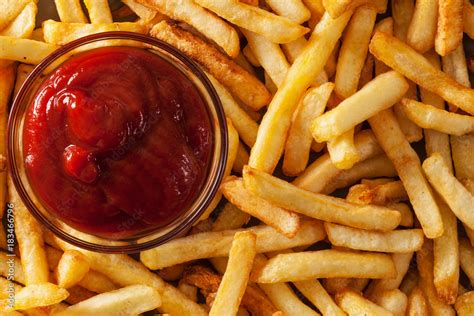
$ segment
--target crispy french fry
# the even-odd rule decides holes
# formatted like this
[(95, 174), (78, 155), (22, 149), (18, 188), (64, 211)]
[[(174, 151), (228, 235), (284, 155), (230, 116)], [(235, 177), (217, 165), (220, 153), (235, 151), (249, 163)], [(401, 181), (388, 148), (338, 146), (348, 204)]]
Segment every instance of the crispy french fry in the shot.
[(0, 7), (0, 12), (2, 12), (0, 19), (0, 30), (2, 30), (6, 28), (20, 13), (24, 8), (31, 0), (6, 0), (1, 2)]
[[(31, 65), (24, 64), (20, 64), (17, 68), (17, 72), (15, 86), (13, 95), (16, 96), (18, 93), (21, 87), (30, 73), (33, 71), (34, 67)], [(3, 150), (2, 153), (3, 155)]]
[(470, 291), (458, 297), (456, 301), (455, 307), (458, 315), (461, 316), (465, 316), (472, 315), (474, 312), (474, 291)]
[(435, 238), (441, 236), (443, 232), (443, 226), (438, 207), (434, 199), (433, 194), (423, 173), (418, 156), (411, 147), (403, 134), (393, 113), (389, 110), (385, 110), (368, 120), (375, 135), (381, 146), (393, 163), (405, 188), (426, 236), (430, 238)]
[(84, 0), (84, 3), (88, 11), (91, 23), (95, 24), (112, 23), (113, 21), (108, 1), (106, 0)]
[(163, 40), (179, 49), (184, 53), (198, 62), (205, 68), (244, 103), (254, 109), (258, 109), (265, 105), (269, 102), (271, 96), (260, 81), (220, 52), (215, 48), (198, 38), (178, 27), (173, 25), (166, 21), (162, 21), (153, 27), (151, 34), (159, 39)]
[(334, 83), (327, 83), (316, 88), (312, 88), (307, 91), (299, 105), (294, 116), (286, 143), (283, 165), (283, 172), (287, 175), (294, 176), (304, 171), (308, 162), (311, 148), (312, 138), (310, 127), (312, 120), (323, 113), (330, 95), (334, 87)]
[(246, 167), (243, 175), (245, 187), (253, 193), (281, 207), (289, 209), (307, 216), (323, 220), (365, 229), (375, 229), (383, 231), (390, 230), (398, 226), (400, 219), (400, 213), (380, 206), (362, 206), (348, 202), (342, 199), (332, 197), (310, 192), (299, 188), (287, 182), (252, 168)]
[(336, 295), (336, 301), (341, 308), (349, 315), (353, 316), (358, 315), (368, 315), (389, 316), (393, 316), (393, 314), (387, 310), (381, 307), (366, 299), (362, 296), (354, 291), (350, 290), (346, 290)]
[(260, 287), (265, 293), (271, 301), (283, 314), (278, 314), (276, 313), (271, 316), (292, 315), (302, 315), (315, 316), (320, 315), (312, 309), (301, 301), (292, 290), (288, 284), (284, 283), (276, 283), (274, 284), (259, 284)]
[[(335, 20), (331, 19), (327, 13), (313, 32), (308, 44), (290, 68), (284, 82), (272, 100), (260, 126), (255, 145), (252, 149), (249, 162), (252, 167), (269, 172), (272, 172), (277, 164), (283, 151), (288, 130), (290, 126), (292, 115), (296, 108), (298, 102), (304, 92), (310, 85), (313, 78), (322, 71), (333, 47), (334, 47), (350, 17), (350, 12)], [(314, 56), (319, 56), (319, 58), (314, 58)]]
[(195, 0), (196, 3), (213, 12), (232, 23), (256, 33), (264, 36), (271, 41), (277, 43), (286, 43), (298, 38), (306, 33), (309, 30), (293, 22), (286, 18), (278, 16), (262, 9), (245, 4), (232, 0)]
[(48, 55), (58, 48), (56, 45), (46, 43), (27, 39), (21, 39), (12, 37), (0, 36), (0, 58), (9, 60), (18, 61), (29, 64), (38, 64)]
[(232, 315), (236, 314), (248, 283), (250, 272), (252, 268), (254, 258), (256, 254), (256, 234), (250, 231), (243, 231), (235, 234), (229, 254), (229, 260), (226, 271), (222, 279), (209, 315), (211, 316)]
[(359, 155), (356, 147), (354, 141), (354, 130), (353, 128), (327, 141), (327, 146), (328, 152), (332, 162), (336, 168), (341, 169), (349, 169), (353, 167), (361, 159)]
[(470, 281), (471, 285), (474, 284), (474, 250), (473, 248), (470, 244), (465, 238), (461, 238), (459, 241), (459, 252), (460, 264), (462, 269), (467, 276)]
[(58, 13), (61, 21), (67, 23), (89, 23), (82, 9), (81, 5), (80, 0), (54, 0), (56, 7)]
[(308, 42), (304, 36), (301, 37), (291, 42), (284, 44), (281, 46), (284, 53), (287, 59), (292, 64), (304, 49)]
[(471, 211), (474, 207), (474, 197), (454, 176), (450, 171), (440, 154), (434, 153), (433, 155), (425, 160), (423, 164), (423, 168), (428, 179), (435, 189), (442, 197), (456, 216), (458, 218), (471, 229), (474, 229), (474, 215)]
[(419, 287), (415, 287), (411, 292), (409, 296), (408, 295), (407, 315), (410, 316), (416, 316), (429, 315), (430, 312), (427, 304), (426, 299), (422, 291)]
[(221, 190), (226, 198), (228, 200), (245, 212), (259, 219), (266, 224), (272, 227), (281, 233), (290, 238), (294, 237), (297, 233), (300, 225), (300, 221), (299, 216), (294, 213), (273, 205), (265, 200), (254, 195), (245, 189), (241, 178), (222, 183)]
[(438, 17), (438, 1), (434, 0), (418, 0), (416, 3), (415, 9), (408, 29), (406, 42), (420, 53), (424, 53), (434, 47)]
[(0, 32), (0, 36), (7, 36), (21, 38), (30, 38), (33, 32), (34, 26), (35, 28), (36, 16), (38, 9), (36, 3), (30, 1), (23, 9), (17, 17), (5, 28)]
[(411, 266), (408, 270), (399, 287), (401, 291), (408, 295), (412, 292), (411, 291), (418, 287), (420, 278), (417, 269), (417, 267), (413, 266)]
[(323, 0), (322, 2), (325, 9), (333, 18), (337, 18), (345, 12), (352, 11), (358, 6), (362, 5), (367, 4), (374, 6), (378, 13), (385, 13), (387, 6), (387, 1), (383, 0), (382, 1), (376, 0), (378, 1), (358, 0)]
[[(459, 83), (467, 88), (471, 87), (464, 49), (462, 42), (454, 51), (447, 55), (442, 57), (443, 71)], [(450, 111), (455, 112), (457, 111), (457, 107), (449, 102), (449, 107)]]
[(350, 189), (349, 194), (350, 194), (353, 189), (360, 191), (355, 194), (357, 195), (352, 194), (360, 204), (365, 204), (386, 205), (402, 201), (409, 200), (406, 192), (401, 181), (393, 181), (388, 183), (387, 183), (376, 186), (371, 189), (367, 185), (363, 185), (355, 186)]
[(407, 227), (413, 227), (414, 223), (413, 213), (411, 209), (407, 204), (403, 203), (391, 203), (386, 206), (389, 208), (399, 211), (401, 215), (401, 219), (400, 226)]
[(474, 7), (470, 2), (469, 0), (465, 0), (464, 3), (463, 9), (464, 15), (463, 21), (464, 25), (464, 33), (465, 33), (472, 39), (474, 39)]
[(311, 13), (310, 19), (308, 21), (308, 26), (313, 30), (314, 28), (320, 20), (323, 15), (324, 15), (325, 9), (322, 3), (322, 0), (303, 0), (304, 5), (308, 8)]
[(372, 54), (392, 68), (402, 74), (422, 87), (439, 95), (447, 101), (452, 103), (469, 113), (474, 115), (474, 91), (463, 86), (433, 66), (421, 55), (407, 45), (395, 38), (377, 31), (372, 39), (369, 47)]
[(243, 212), (231, 203), (227, 203), (219, 214), (212, 227), (212, 231), (220, 231), (225, 230), (236, 229), (240, 228), (249, 221), (251, 216), (247, 213)]
[(136, 315), (158, 308), (161, 304), (161, 299), (158, 291), (151, 287), (140, 285), (132, 285), (110, 292), (101, 294), (79, 303), (68, 307), (55, 315), (72, 315), (85, 315), (90, 314), (111, 315), (125, 314)]
[(279, 15), (286, 17), (292, 21), (296, 23), (301, 24), (309, 19), (311, 14), (309, 10), (305, 6), (301, 0), (290, 0), (286, 1), (270, 0), (265, 1), (271, 8), (275, 12)]
[(394, 290), (390, 290), (378, 293), (376, 297), (373, 300), (376, 304), (384, 308), (395, 316), (404, 316), (407, 308), (408, 300), (407, 295), (401, 291), (397, 289), (392, 289)]
[(403, 99), (401, 102), (403, 108), (408, 117), (419, 126), (428, 129), (432, 129), (447, 134), (459, 136), (473, 132), (474, 132), (474, 117), (470, 116), (453, 113), (443, 110), (427, 104), (408, 99)]
[[(387, 17), (377, 23), (374, 29), (374, 34), (377, 32), (382, 32), (391, 36), (393, 36), (393, 32), (394, 22), (392, 17)], [(375, 62), (374, 66), (375, 70), (375, 74), (376, 76), (386, 72), (390, 71), (391, 69), (381, 61), (375, 58)], [(374, 55), (369, 55), (372, 56)]]
[(335, 92), (342, 98), (347, 98), (354, 94), (357, 90), (361, 73), (366, 59), (370, 39), (374, 26), (377, 13), (374, 7), (368, 6), (361, 6), (355, 10), (350, 22), (347, 27), (345, 35), (340, 49), (336, 71), (335, 82)]
[(127, 7), (144, 21), (150, 21), (154, 19), (158, 12), (152, 9), (151, 9), (146, 6), (139, 3), (138, 1), (134, 0), (122, 0), (122, 1)]
[(442, 56), (445, 56), (455, 50), (462, 42), (463, 30), (463, 0), (439, 0), (438, 7), (438, 21), (435, 42), (435, 51)]
[(317, 307), (320, 312), (324, 315), (344, 316), (345, 314), (335, 303), (330, 295), (326, 291), (323, 287), (318, 280), (311, 280), (305, 281), (294, 282), (294, 284), (299, 291), (312, 303)]
[(74, 250), (66, 250), (63, 254), (58, 264), (55, 272), (57, 283), (60, 287), (67, 289), (77, 284), (89, 271), (90, 267), (86, 257), (79, 252)]
[[(56, 304), (62, 301), (67, 298), (69, 294), (67, 290), (61, 288), (54, 284), (45, 282), (46, 283), (28, 285), (15, 294), (13, 310), (25, 310), (37, 307), (41, 307)], [(8, 300), (4, 299), (5, 300), (0, 300), (0, 309), (4, 308), (8, 311), (12, 310), (7, 306), (9, 305)]]

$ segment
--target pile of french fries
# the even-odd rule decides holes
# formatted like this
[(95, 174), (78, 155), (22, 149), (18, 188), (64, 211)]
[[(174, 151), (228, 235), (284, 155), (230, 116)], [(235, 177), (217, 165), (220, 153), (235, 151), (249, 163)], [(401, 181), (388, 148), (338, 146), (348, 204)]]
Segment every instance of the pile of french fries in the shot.
[[(474, 315), (474, 235), (474, 90), (470, 88), (469, 69), (473, 70), (473, 56), (466, 56), (462, 41), (474, 38), (474, 8), (469, 0), (123, 0), (124, 7), (112, 13), (106, 0), (70, 0), (54, 0), (61, 21), (48, 20), (36, 29), (37, 0), (1, 0), (0, 7), (0, 134), (4, 140), (9, 103), (35, 64), (62, 45), (89, 34), (117, 30), (149, 34), (179, 49), (204, 69), (220, 97), (228, 119), (230, 147), (225, 179), (213, 203), (187, 235), (140, 254), (139, 261), (125, 254), (100, 254), (77, 248), (46, 232), (26, 210), (7, 175), (4, 158), (0, 175), (0, 205), (13, 204), (17, 245), (14, 257), (6, 253), (8, 231), (0, 230), (0, 275), (0, 306), (2, 315), (136, 315), (153, 310), (174, 316), (189, 315), (288, 315)], [(1, 141), (0, 153), (5, 158), (5, 141)], [(9, 294), (14, 287), (14, 300)]]

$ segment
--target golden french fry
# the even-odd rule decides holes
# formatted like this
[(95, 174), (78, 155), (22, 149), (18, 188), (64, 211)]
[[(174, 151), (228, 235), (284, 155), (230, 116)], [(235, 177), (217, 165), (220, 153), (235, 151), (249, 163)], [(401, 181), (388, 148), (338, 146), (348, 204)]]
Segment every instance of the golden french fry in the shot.
[(0, 3), (0, 12), (2, 12), (0, 19), (0, 30), (2, 30), (6, 28), (8, 24), (10, 24), (20, 13), (24, 8), (31, 0), (5, 0)]
[[(456, 49), (442, 58), (443, 71), (459, 83), (467, 88), (471, 87), (464, 49), (462, 42)], [(450, 111), (455, 112), (457, 111), (457, 107), (449, 102), (449, 107)]]
[(67, 23), (88, 23), (87, 19), (82, 9), (81, 5), (80, 0), (54, 0), (56, 7), (58, 13), (61, 21)]
[(395, 316), (404, 316), (407, 308), (408, 300), (407, 295), (401, 291), (397, 289), (396, 289), (386, 291), (378, 293), (373, 300), (373, 302), (390, 312)]
[[(56, 304), (66, 299), (69, 295), (68, 291), (57, 286), (51, 283), (45, 283), (28, 285), (15, 294), (13, 310), (25, 310), (37, 307), (41, 307)], [(8, 300), (0, 300), (0, 308), (6, 308), (7, 312), (12, 310), (8, 306)]]
[(304, 36), (301, 37), (291, 42), (284, 44), (280, 45), (285, 55), (287, 60), (292, 64), (301, 53), (304, 49), (308, 42)]
[(345, 35), (340, 49), (336, 71), (335, 82), (335, 92), (342, 98), (348, 98), (356, 92), (358, 87), (360, 75), (366, 59), (370, 39), (374, 26), (377, 13), (374, 7), (368, 6), (361, 6), (355, 10), (350, 22), (347, 27)]
[[(387, 17), (377, 23), (374, 29), (374, 34), (377, 32), (382, 32), (391, 36), (393, 36), (393, 30), (394, 22), (392, 17)], [(377, 59), (375, 59), (374, 67), (375, 69), (375, 74), (376, 76), (383, 73), (387, 72), (391, 70), (391, 68), (386, 65), (381, 61)], [(369, 55), (372, 56), (374, 55)]]
[(158, 291), (151, 287), (142, 285), (131, 285), (111, 292), (100, 294), (89, 299), (68, 307), (55, 315), (63, 315), (74, 316), (95, 314), (106, 315), (116, 315), (120, 314), (127, 315), (137, 315), (158, 308), (161, 304), (161, 299)]
[(461, 238), (459, 241), (459, 252), (460, 264), (462, 269), (467, 276), (470, 281), (471, 285), (474, 284), (474, 250), (473, 248), (470, 244), (465, 238)]
[(463, 21), (464, 25), (464, 33), (465, 33), (472, 39), (474, 39), (474, 7), (470, 2), (469, 0), (465, 0), (464, 3), (463, 9), (464, 15)]
[(365, 4), (374, 6), (378, 13), (385, 13), (387, 6), (387, 1), (385, 0), (370, 1), (366, 0), (323, 0), (322, 2), (325, 9), (333, 18), (337, 18), (345, 12), (352, 11), (358, 6), (365, 5)]
[(108, 1), (106, 0), (84, 0), (84, 3), (88, 11), (91, 23), (95, 24), (112, 23), (113, 21)]
[(414, 223), (413, 213), (411, 209), (407, 204), (403, 203), (391, 203), (386, 206), (389, 208), (399, 211), (401, 215), (401, 219), (400, 226), (407, 227), (413, 227)]
[(414, 1), (408, 0), (394, 0), (391, 2), (392, 14), (394, 25), (393, 32), (396, 37), (405, 42), (407, 38), (408, 29), (414, 13), (415, 8)]
[(235, 173), (237, 173), (241, 174), (244, 166), (248, 164), (249, 156), (249, 154), (247, 150), (241, 142), (239, 142), (239, 144), (236, 157), (233, 164), (232, 169)]
[(305, 6), (301, 0), (289, 0), (285, 1), (273, 0), (267, 0), (266, 2), (271, 8), (275, 12), (279, 15), (286, 17), (296, 23), (301, 24), (309, 19), (311, 14), (309, 10)]
[(152, 35), (174, 46), (199, 63), (221, 82), (236, 96), (247, 105), (254, 109), (258, 109), (267, 104), (271, 97), (269, 93), (260, 81), (235, 63), (215, 48), (202, 40), (183, 30), (167, 21), (162, 21), (154, 26), (151, 32)]
[(226, 203), (222, 210), (219, 214), (217, 218), (214, 222), (212, 227), (212, 231), (220, 231), (240, 228), (244, 225), (249, 221), (251, 216), (247, 213), (243, 212), (231, 203)]
[(330, 295), (326, 291), (323, 287), (318, 280), (311, 280), (305, 281), (294, 282), (294, 284), (299, 291), (312, 303), (317, 307), (319, 311), (325, 315), (344, 316), (345, 314), (335, 303)]
[(311, 13), (311, 16), (308, 22), (308, 26), (313, 30), (316, 25), (320, 20), (323, 15), (324, 15), (325, 9), (323, 5), (322, 0), (303, 0), (304, 5), (308, 8)]
[[(244, 52), (240, 52), (238, 56), (233, 59), (236, 63), (247, 71), (251, 74), (255, 76), (256, 74), (255, 70), (253, 66), (246, 58), (243, 53)], [(251, 111), (253, 111), (252, 109)]]
[(35, 25), (36, 20), (36, 16), (38, 9), (36, 3), (30, 1), (23, 9), (17, 17), (5, 28), (0, 32), (0, 36), (7, 36), (21, 38), (30, 38), (33, 32)]
[(235, 205), (245, 212), (259, 219), (264, 223), (272, 227), (289, 238), (293, 238), (297, 234), (300, 224), (300, 217), (294, 213), (273, 205), (269, 202), (254, 195), (245, 189), (241, 178), (233, 180), (222, 183), (221, 190), (228, 201)]
[(438, 7), (438, 21), (435, 42), (435, 51), (442, 56), (445, 56), (453, 51), (461, 44), (463, 35), (463, 0), (439, 0)]
[(458, 297), (456, 301), (455, 306), (457, 313), (460, 316), (465, 316), (472, 315), (474, 312), (474, 291), (470, 291)]
[(29, 64), (37, 64), (41, 62), (45, 57), (57, 49), (58, 47), (55, 45), (37, 41), (26, 39), (21, 39), (12, 37), (0, 36), (0, 58), (3, 59), (18, 61)]
[(236, 314), (248, 283), (250, 272), (252, 268), (254, 258), (256, 254), (256, 234), (250, 231), (243, 231), (235, 234), (229, 254), (229, 259), (226, 271), (222, 279), (209, 315), (211, 316), (232, 315)]
[(474, 166), (472, 163), (472, 156), (471, 154), (474, 147), (474, 134), (469, 134), (464, 136), (456, 137), (451, 137), (452, 155), (457, 178), (473, 195), (474, 193)]
[(327, 146), (328, 152), (332, 162), (336, 168), (341, 169), (349, 169), (353, 167), (361, 159), (359, 155), (356, 147), (354, 141), (354, 128), (351, 129), (327, 141)]
[[(378, 178), (374, 179), (361, 179), (361, 185), (367, 186), (365, 187), (369, 189), (373, 189), (376, 187), (393, 182), (394, 180), (390, 178)], [(353, 186), (356, 187), (356, 186), (357, 185)]]
[[(402, 201), (409, 200), (405, 189), (401, 181), (393, 181), (384, 184), (378, 185), (372, 188), (367, 185), (362, 185), (364, 184), (353, 186), (349, 191), (349, 195), (360, 203), (365, 204), (386, 205)], [(356, 192), (352, 192), (355, 190)]]
[(349, 315), (366, 315), (389, 316), (393, 316), (393, 314), (387, 310), (381, 307), (366, 299), (362, 296), (354, 291), (350, 290), (346, 290), (336, 295), (336, 301), (341, 308)]
[(151, 21), (154, 19), (158, 12), (144, 5), (143, 5), (136, 0), (122, 0), (122, 1), (127, 7), (144, 21)]
[(242, 50), (242, 52), (249, 62), (255, 67), (261, 67), (260, 63), (254, 54), (249, 45), (246, 45)]
[(408, 297), (407, 314), (407, 315), (411, 316), (422, 315), (429, 315), (430, 312), (427, 304), (426, 299), (421, 289), (417, 286), (411, 292)]
[(341, 199), (311, 192), (301, 189), (283, 180), (274, 177), (270, 175), (247, 166), (244, 170), (243, 176), (245, 187), (251, 192), (281, 207), (292, 210), (310, 217), (316, 218), (327, 221), (365, 229), (375, 229), (383, 231), (394, 229), (400, 223), (400, 213), (380, 206), (363, 206), (351, 203)]
[[(269, 172), (273, 171), (278, 162), (283, 151), (288, 130), (290, 126), (292, 116), (303, 93), (310, 85), (314, 77), (321, 72), (333, 48), (334, 47), (350, 17), (350, 12), (337, 19), (333, 20), (326, 14), (313, 32), (308, 44), (290, 68), (284, 82), (275, 95), (270, 104), (267, 112), (263, 118), (257, 137), (257, 140), (251, 152), (249, 163), (252, 167)], [(319, 56), (319, 58), (314, 58), (314, 56)]]
[(55, 273), (58, 285), (63, 288), (67, 289), (77, 284), (89, 271), (90, 267), (86, 257), (79, 252), (74, 250), (66, 250), (63, 254), (57, 266)]
[(282, 313), (282, 314), (275, 313), (271, 315), (273, 316), (292, 315), (294, 312), (294, 315), (302, 315), (315, 316), (320, 315), (308, 306), (301, 301), (292, 290), (288, 284), (284, 283), (276, 283), (274, 284), (259, 284), (259, 287), (263, 290), (270, 300)]
[(433, 66), (425, 58), (403, 42), (393, 37), (383, 33), (377, 32), (372, 38), (369, 48), (372, 54), (392, 68), (402, 74), (422, 87), (439, 95), (447, 101), (452, 103), (469, 113), (474, 115), (474, 91), (463, 86)]
[(416, 153), (411, 147), (402, 132), (395, 117), (391, 110), (385, 110), (369, 119), (371, 127), (381, 146), (396, 168), (399, 176), (402, 181), (425, 234), (430, 238), (435, 238), (441, 236), (443, 232), (443, 226), (438, 207), (434, 199), (433, 194), (429, 185), (423, 174), (419, 159)]
[(474, 208), (474, 197), (454, 176), (449, 170), (441, 155), (435, 152), (433, 155), (425, 160), (423, 164), (423, 168), (428, 179), (435, 189), (439, 193), (455, 215), (458, 218), (471, 229), (474, 229), (474, 215), (471, 210)]
[(431, 49), (434, 45), (438, 18), (438, 1), (428, 0), (417, 0), (414, 12), (408, 28), (406, 42), (420, 53), (424, 53)]
[(284, 173), (290, 176), (294, 176), (304, 171), (308, 162), (311, 148), (312, 138), (310, 127), (311, 127), (311, 121), (318, 116), (323, 113), (330, 95), (334, 87), (334, 83), (327, 83), (316, 88), (312, 88), (307, 91), (299, 105), (293, 118), (286, 143), (284, 159), (282, 168)]
[(213, 12), (230, 22), (234, 24), (264, 36), (271, 41), (277, 43), (286, 43), (296, 39), (308, 32), (308, 29), (301, 26), (293, 22), (286, 18), (278, 16), (262, 9), (233, 0), (195, 0), (196, 3)]

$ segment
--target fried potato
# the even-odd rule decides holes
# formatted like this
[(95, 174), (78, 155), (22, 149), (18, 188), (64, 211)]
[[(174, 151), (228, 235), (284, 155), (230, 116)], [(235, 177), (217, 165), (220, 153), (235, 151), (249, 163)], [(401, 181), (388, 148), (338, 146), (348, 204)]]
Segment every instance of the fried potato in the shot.
[(407, 45), (395, 38), (385, 34), (378, 32), (373, 36), (369, 47), (372, 54), (392, 68), (402, 74), (422, 87), (439, 95), (447, 101), (452, 103), (469, 113), (474, 115), (474, 91), (463, 86), (433, 66), (421, 55)]
[(259, 219), (266, 224), (272, 227), (289, 238), (293, 238), (297, 234), (300, 224), (300, 217), (294, 213), (273, 205), (265, 200), (254, 195), (245, 189), (243, 183), (242, 179), (238, 178), (238, 179), (227, 181), (221, 185), (221, 190), (228, 201), (235, 205), (245, 212)]
[(292, 21), (296, 23), (301, 24), (310, 19), (311, 13), (305, 6), (301, 0), (289, 0), (285, 1), (273, 0), (266, 0), (265, 2), (270, 6), (272, 10), (278, 14), (278, 15), (286, 17)]
[(280, 45), (287, 59), (292, 64), (301, 53), (304, 49), (308, 42), (304, 36), (301, 37), (291, 42)]
[(21, 39), (12, 37), (0, 36), (0, 58), (9, 60), (18, 61), (29, 64), (37, 64), (41, 62), (45, 57), (57, 49), (58, 47), (55, 45), (37, 41), (26, 39)]
[[(272, 100), (262, 121), (259, 130), (256, 143), (251, 152), (249, 163), (252, 167), (268, 172), (272, 172), (278, 162), (283, 151), (288, 130), (290, 126), (293, 113), (296, 109), (299, 100), (305, 91), (310, 85), (314, 77), (321, 72), (331, 52), (349, 19), (351, 13), (348, 13), (335, 20), (331, 19), (327, 13), (313, 32), (308, 44), (292, 65), (283, 83)], [(314, 56), (319, 56), (319, 58), (314, 58)]]
[(210, 316), (231, 315), (236, 315), (248, 283), (250, 273), (256, 253), (256, 234), (250, 231), (243, 231), (235, 234), (229, 254), (229, 259), (226, 270), (221, 281), (213, 304), (209, 314)]
[(297, 24), (284, 17), (278, 16), (262, 9), (233, 0), (195, 0), (196, 3), (213, 12), (230, 22), (238, 26), (264, 36), (271, 41), (277, 43), (286, 43), (296, 39), (308, 32), (308, 29)]
[(84, 0), (84, 3), (88, 11), (91, 23), (96, 24), (112, 23), (113, 21), (112, 15), (110, 9), (109, 4), (107, 0)]
[(0, 36), (7, 36), (21, 38), (30, 38), (34, 29), (36, 20), (36, 15), (38, 11), (38, 6), (33, 2), (29, 2), (23, 9), (20, 13), (7, 27), (0, 31)]
[(474, 291), (470, 291), (458, 297), (456, 301), (455, 306), (457, 313), (460, 316), (465, 316), (472, 315), (473, 312), (474, 314)]
[(140, 285), (131, 285), (111, 292), (100, 294), (89, 299), (68, 307), (55, 315), (66, 315), (70, 316), (77, 315), (88, 315), (92, 314), (109, 315), (116, 315), (120, 314), (127, 315), (137, 315), (158, 308), (161, 304), (161, 299), (159, 293), (152, 287)]
[(86, 257), (81, 253), (77, 251), (71, 250), (66, 250), (63, 254), (57, 266), (55, 273), (58, 285), (63, 288), (67, 289), (77, 284), (89, 271), (90, 267)]
[(336, 295), (336, 301), (341, 308), (349, 315), (353, 316), (358, 315), (369, 315), (388, 316), (392, 316), (393, 314), (385, 309), (364, 298), (364, 297), (354, 291), (350, 290), (346, 290)]
[(287, 182), (252, 168), (246, 166), (243, 177), (246, 189), (259, 196), (279, 206), (305, 215), (311, 217), (327, 221), (365, 229), (374, 229), (384, 231), (392, 230), (400, 223), (400, 213), (380, 206), (362, 206), (348, 202), (342, 199), (310, 192), (299, 188)]
[[(25, 284), (25, 274), (21, 266), (21, 260), (17, 257), (8, 256), (6, 252), (0, 251), (0, 275), (7, 278), (13, 276), (16, 282), (23, 284)], [(13, 263), (14, 268), (13, 274), (11, 274), (11, 270), (9, 273), (9, 262)]]
[(465, 238), (461, 238), (459, 241), (459, 254), (460, 264), (462, 269), (468, 278), (472, 286), (474, 283), (474, 250), (472, 246), (470, 244)]
[(369, 0), (323, 0), (322, 2), (325, 9), (333, 18), (337, 18), (345, 12), (351, 11), (355, 9), (356, 7), (367, 4), (372, 6), (376, 9), (377, 13), (385, 13), (387, 6), (387, 1), (385, 0), (367, 1)]
[(241, 210), (231, 203), (226, 203), (214, 222), (212, 226), (212, 231), (218, 231), (236, 229), (240, 228), (244, 225), (250, 220), (251, 216), (246, 213), (241, 211)]
[(354, 129), (350, 129), (350, 130), (339, 135), (334, 137), (327, 141), (327, 149), (332, 162), (336, 168), (341, 169), (349, 169), (353, 167), (361, 159), (359, 155), (356, 147), (354, 141)]
[(400, 226), (407, 227), (413, 227), (414, 223), (413, 213), (411, 209), (407, 204), (403, 203), (391, 203), (386, 205), (388, 208), (396, 210), (400, 212), (401, 216)]
[(474, 197), (454, 176), (449, 170), (446, 164), (440, 154), (434, 153), (433, 155), (425, 160), (423, 164), (423, 169), (429, 181), (449, 206), (452, 211), (460, 221), (467, 225), (470, 229), (474, 229), (474, 215), (471, 211), (474, 207)]
[(284, 283), (275, 283), (273, 284), (259, 284), (259, 286), (265, 293), (274, 305), (281, 311), (280, 314), (276, 313), (271, 316), (294, 315), (302, 315), (315, 316), (320, 315), (308, 306), (301, 301), (288, 284)]
[(435, 51), (442, 56), (445, 56), (453, 51), (461, 44), (463, 35), (463, 0), (439, 0), (438, 7), (438, 21), (435, 42)]
[[(51, 283), (43, 283), (39, 284), (32, 284), (25, 287), (15, 294), (13, 310), (25, 310), (37, 307), (41, 307), (56, 304), (66, 299), (69, 295), (68, 291), (57, 286)], [(0, 300), (0, 308), (5, 308), (9, 311), (8, 304), (8, 300)]]
[(20, 13), (24, 8), (31, 0), (5, 0), (0, 2), (0, 12), (2, 12), (1, 16), (0, 17), (0, 30), (2, 30), (6, 28)]
[(58, 13), (61, 21), (67, 23), (89, 23), (82, 9), (81, 5), (80, 0), (54, 0), (56, 7)]
[(405, 42), (407, 38), (408, 29), (414, 13), (415, 9), (414, 1), (410, 0), (392, 0), (391, 3), (392, 15), (394, 23), (394, 27), (393, 32), (395, 37)]
[(404, 316), (407, 308), (408, 300), (407, 295), (397, 289), (381, 292), (373, 299), (374, 303), (384, 308), (395, 316)]
[[(459, 83), (467, 88), (471, 88), (470, 82), (466, 59), (464, 48), (462, 42), (454, 51), (447, 55), (442, 57), (443, 71)], [(457, 111), (457, 106), (453, 104), (449, 103), (449, 107), (450, 111), (455, 112)]]
[(294, 282), (295, 287), (312, 303), (317, 307), (320, 312), (324, 315), (344, 316), (345, 314), (335, 303), (330, 295), (326, 291), (323, 287), (318, 280), (310, 280), (308, 281), (304, 281)]
[(267, 104), (270, 100), (271, 96), (262, 83), (256, 78), (221, 53), (215, 48), (189, 33), (173, 25), (166, 21), (162, 21), (153, 27), (151, 34), (157, 38), (162, 40), (181, 50), (185, 54), (192, 58), (204, 67), (245, 104), (256, 110)]
[(415, 8), (407, 33), (406, 42), (420, 53), (424, 53), (434, 47), (438, 17), (438, 1), (428, 0), (417, 0)]
[(384, 184), (378, 185), (372, 188), (367, 185), (362, 184), (351, 187), (349, 191), (349, 195), (353, 199), (361, 204), (365, 204), (386, 205), (402, 201), (408, 200), (408, 196), (405, 190), (401, 181), (393, 181)]
[(463, 22), (464, 24), (464, 33), (465, 33), (472, 39), (474, 39), (474, 7), (470, 2), (469, 0), (464, 0), (463, 10), (464, 14)]
[(429, 315), (430, 312), (427, 304), (426, 299), (422, 291), (419, 287), (415, 287), (411, 292), (409, 296), (408, 295), (407, 315), (411, 316), (422, 315)]
[(123, 3), (134, 13), (141, 18), (144, 22), (151, 21), (154, 19), (158, 12), (140, 3), (136, 0), (122, 0)]

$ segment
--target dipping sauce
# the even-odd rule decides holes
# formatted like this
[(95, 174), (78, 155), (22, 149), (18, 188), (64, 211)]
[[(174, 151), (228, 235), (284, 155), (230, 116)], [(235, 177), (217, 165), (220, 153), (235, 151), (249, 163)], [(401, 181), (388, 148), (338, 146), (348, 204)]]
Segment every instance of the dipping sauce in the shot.
[(28, 110), (25, 122), (23, 142), (25, 157), (25, 166), (32, 188), (47, 210), (69, 225), (81, 231), (113, 239), (124, 238), (166, 225), (176, 218), (193, 203), (203, 186), (207, 177), (213, 146), (213, 131), (206, 104), (198, 90), (190, 80), (177, 68), (153, 53), (130, 47), (106, 47), (88, 51), (75, 56), (64, 63), (45, 79)]

